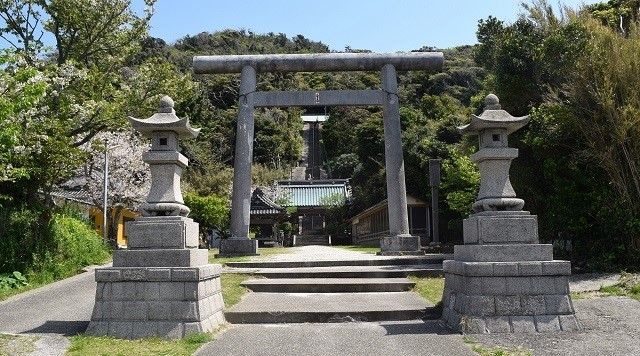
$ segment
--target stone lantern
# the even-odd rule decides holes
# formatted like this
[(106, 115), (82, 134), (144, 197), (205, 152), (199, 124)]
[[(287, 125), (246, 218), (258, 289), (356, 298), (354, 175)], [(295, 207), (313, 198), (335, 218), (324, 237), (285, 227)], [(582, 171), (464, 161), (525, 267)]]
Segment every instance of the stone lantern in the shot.
[(94, 335), (105, 335), (123, 338), (153, 337), (180, 338), (190, 333), (209, 331), (224, 322), (222, 296), (220, 290), (221, 265), (208, 263), (208, 250), (199, 248), (199, 225), (187, 216), (190, 210), (184, 203), (180, 188), (181, 171), (189, 165), (187, 158), (179, 154), (178, 138), (195, 138), (200, 130), (191, 128), (187, 119), (181, 119), (175, 115), (173, 100), (166, 95), (160, 101), (158, 112), (146, 120), (130, 119), (132, 127), (151, 140), (151, 150), (143, 154), (143, 160), (150, 165), (152, 183), (146, 202), (140, 206), (141, 217), (126, 224), (128, 239), (127, 249), (114, 251), (113, 267), (96, 269), (97, 290), (94, 309), (87, 333)]
[(468, 125), (458, 128), (461, 133), (467, 135), (478, 135), (479, 149), (470, 159), (478, 165), (481, 177), (481, 181), (477, 201), (471, 206), (475, 214), (464, 221), (464, 244), (521, 243), (538, 243), (537, 226), (537, 218), (522, 210), (524, 204), (524, 200), (517, 198), (509, 178), (510, 162), (518, 156), (518, 149), (508, 147), (508, 135), (525, 126), (529, 121), (529, 116), (514, 117), (501, 108), (497, 95), (489, 94), (485, 100), (485, 110), (480, 116), (472, 115), (471, 121)]
[(443, 296), (443, 319), (451, 328), (468, 333), (510, 333), (568, 331), (577, 330), (578, 326), (569, 292), (570, 262), (553, 260), (553, 246), (549, 244), (539, 244), (536, 216), (522, 210), (525, 202), (517, 197), (509, 179), (509, 169), (512, 160), (518, 156), (518, 149), (508, 147), (508, 135), (527, 124), (530, 117), (514, 117), (502, 109), (496, 96), (490, 93), (485, 100), (485, 111), (479, 116), (473, 115), (469, 124), (458, 129), (463, 134), (478, 135), (479, 149), (471, 158), (479, 166), (481, 182), (477, 200), (472, 206), (474, 213), (463, 222), (464, 245), (454, 246), (454, 260), (444, 261), (445, 285)]

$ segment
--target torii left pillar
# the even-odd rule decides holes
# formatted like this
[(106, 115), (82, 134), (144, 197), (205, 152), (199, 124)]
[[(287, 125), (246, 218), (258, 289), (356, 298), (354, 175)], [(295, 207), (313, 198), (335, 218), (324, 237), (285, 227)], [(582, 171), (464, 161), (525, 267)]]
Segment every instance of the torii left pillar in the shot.
[(243, 256), (258, 255), (258, 241), (249, 238), (252, 171), (254, 125), (254, 93), (256, 89), (256, 69), (248, 65), (243, 67), (241, 74), (238, 119), (237, 126), (232, 200), (230, 229), (231, 237), (221, 240), (220, 252), (218, 256)]

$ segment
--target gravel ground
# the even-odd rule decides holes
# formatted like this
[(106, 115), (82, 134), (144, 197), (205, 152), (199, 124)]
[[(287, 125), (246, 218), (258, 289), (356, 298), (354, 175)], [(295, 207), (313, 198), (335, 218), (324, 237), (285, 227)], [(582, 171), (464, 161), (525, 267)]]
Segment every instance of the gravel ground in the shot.
[(596, 355), (600, 356), (609, 355), (640, 355), (640, 301), (624, 297), (596, 297), (594, 298), (573, 300), (576, 315), (582, 330), (578, 332), (571, 332), (524, 334), (481, 334), (467, 335), (472, 339), (484, 346), (514, 349), (520, 348), (532, 351), (532, 355)]

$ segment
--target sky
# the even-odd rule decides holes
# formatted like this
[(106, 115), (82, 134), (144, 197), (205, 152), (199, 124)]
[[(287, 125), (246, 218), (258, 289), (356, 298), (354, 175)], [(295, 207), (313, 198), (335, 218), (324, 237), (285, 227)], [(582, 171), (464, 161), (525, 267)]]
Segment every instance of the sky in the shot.
[[(309, 39), (327, 44), (330, 50), (344, 51), (347, 46), (353, 49), (364, 49), (382, 53), (406, 52), (428, 46), (444, 49), (460, 45), (469, 45), (477, 43), (475, 35), (478, 20), (493, 16), (508, 23), (516, 20), (521, 10), (520, 0), (300, 0), (157, 0), (149, 34), (171, 43), (187, 35), (195, 35), (201, 32), (214, 32), (226, 29), (246, 29), (258, 34), (284, 33), (289, 39), (299, 34)], [(560, 2), (573, 8), (585, 3), (589, 4), (600, 2), (596, 0), (549, 0), (557, 9)]]

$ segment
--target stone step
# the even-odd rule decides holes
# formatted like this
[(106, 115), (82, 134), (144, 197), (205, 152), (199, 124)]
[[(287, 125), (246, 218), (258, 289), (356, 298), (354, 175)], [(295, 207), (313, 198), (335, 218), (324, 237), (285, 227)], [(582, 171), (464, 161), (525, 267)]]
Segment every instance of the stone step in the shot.
[(347, 266), (325, 267), (305, 267), (283, 268), (225, 268), (225, 273), (250, 273), (268, 278), (401, 278), (409, 276), (424, 277), (443, 277), (443, 271), (442, 264), (421, 264), (423, 265), (373, 266)]
[(317, 323), (363, 321), (381, 321), (425, 319), (438, 319), (441, 314), (441, 308), (437, 308), (412, 292), (386, 292), (382, 293), (248, 293), (241, 302), (225, 312), (225, 317), (228, 322), (236, 324), (293, 323)]
[(310, 267), (327, 267), (350, 266), (401, 266), (442, 264), (443, 260), (453, 259), (453, 255), (447, 254), (429, 254), (431, 255), (420, 256), (381, 258), (342, 260), (284, 261), (265, 261), (243, 262), (229, 262), (225, 264), (229, 267), (238, 268), (253, 268), (257, 269), (272, 268), (287, 268)]
[(353, 293), (376, 292), (399, 292), (411, 290), (415, 283), (406, 278), (315, 278), (311, 279), (301, 278), (282, 278), (278, 279), (253, 279), (242, 282), (241, 285), (255, 292), (282, 293)]

